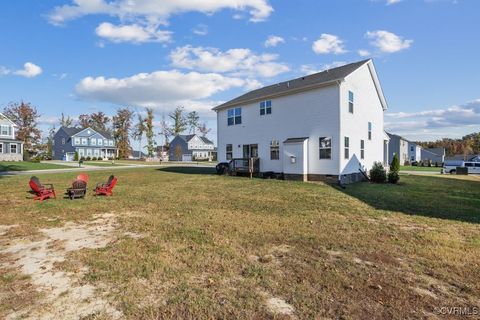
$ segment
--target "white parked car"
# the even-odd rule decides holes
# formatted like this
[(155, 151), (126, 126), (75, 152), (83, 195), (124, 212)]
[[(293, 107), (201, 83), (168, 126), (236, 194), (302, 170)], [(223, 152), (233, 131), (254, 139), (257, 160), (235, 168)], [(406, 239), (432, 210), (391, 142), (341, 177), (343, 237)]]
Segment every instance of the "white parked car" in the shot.
[(456, 173), (456, 168), (459, 167), (464, 167), (468, 168), (468, 173), (471, 174), (480, 174), (480, 162), (470, 161), (454, 161), (450, 162), (445, 162), (443, 169), (445, 173), (449, 173), (453, 174)]

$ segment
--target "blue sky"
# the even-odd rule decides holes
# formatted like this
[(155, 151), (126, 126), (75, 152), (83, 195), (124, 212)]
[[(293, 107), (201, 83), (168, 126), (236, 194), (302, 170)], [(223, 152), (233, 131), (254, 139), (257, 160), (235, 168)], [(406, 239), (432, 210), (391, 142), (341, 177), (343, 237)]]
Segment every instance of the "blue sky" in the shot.
[(0, 2), (0, 44), (0, 108), (13, 101), (27, 100), (39, 108), (43, 129), (54, 124), (62, 111), (71, 117), (102, 110), (111, 116), (119, 105), (140, 109), (145, 106), (155, 107), (157, 120), (177, 106), (182, 104), (188, 110), (197, 110), (212, 129), (211, 138), (215, 138), (215, 113), (209, 110), (216, 104), (234, 97), (248, 90), (368, 57), (373, 57), (389, 106), (385, 119), (387, 129), (412, 139), (433, 139), (446, 136), (454, 137), (480, 130), (480, 46), (478, 13), (480, 9), (480, 1), (470, 0), (324, 0), (277, 1), (267, 0), (185, 0), (180, 3), (174, 0), (41, 0), (18, 0)]

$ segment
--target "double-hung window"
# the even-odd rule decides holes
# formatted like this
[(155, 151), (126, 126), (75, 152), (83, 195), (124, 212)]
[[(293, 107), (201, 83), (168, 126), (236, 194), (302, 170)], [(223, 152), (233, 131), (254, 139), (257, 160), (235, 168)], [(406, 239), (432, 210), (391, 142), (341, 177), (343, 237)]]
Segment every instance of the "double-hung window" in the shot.
[(91, 145), (94, 146), (96, 145), (97, 140), (98, 139), (94, 138), (89, 139), (91, 140)]
[(278, 156), (280, 155), (279, 148), (279, 141), (277, 140), (272, 140), (270, 143), (270, 154), (271, 160), (279, 160), (280, 157)]
[(348, 102), (349, 112), (352, 113), (354, 112), (354, 93), (351, 91), (349, 91), (348, 94), (349, 95), (348, 98), (349, 98)]
[(262, 101), (260, 104), (260, 115), (271, 114), (272, 112), (272, 104), (271, 100), (266, 100), (268, 101)]
[(372, 123), (370, 122), (368, 122), (368, 140), (372, 140)]
[(226, 160), (231, 160), (232, 158), (233, 152), (233, 148), (232, 144), (227, 144), (226, 147)]
[(113, 146), (114, 145), (113, 140), (109, 140), (109, 146)]
[(1, 126), (0, 127), (0, 135), (5, 136), (10, 136), (13, 134), (11, 133), (12, 127), (8, 125), (3, 125)]
[(319, 140), (319, 158), (322, 159), (331, 159), (331, 153), (332, 149), (331, 142), (332, 137), (320, 137)]
[(345, 159), (349, 159), (349, 137), (344, 137), (344, 157)]
[(62, 138), (62, 145), (65, 145), (66, 141), (66, 139), (64, 138)]
[(103, 139), (98, 139), (98, 145), (101, 146), (103, 145)]
[(239, 108), (228, 109), (227, 114), (228, 117), (227, 122), (228, 126), (241, 124), (242, 122), (242, 117), (241, 113), (242, 109), (240, 108)]
[(15, 154), (17, 153), (17, 144), (10, 144), (10, 153)]
[(3, 153), (3, 143), (0, 143), (0, 153)]
[(75, 145), (80, 145), (80, 138), (74, 138), (74, 141)]
[(83, 145), (87, 145), (87, 139), (85, 138), (81, 138), (81, 144)]
[(366, 141), (362, 140), (360, 142), (360, 155), (361, 159), (364, 159), (365, 153), (365, 142)]

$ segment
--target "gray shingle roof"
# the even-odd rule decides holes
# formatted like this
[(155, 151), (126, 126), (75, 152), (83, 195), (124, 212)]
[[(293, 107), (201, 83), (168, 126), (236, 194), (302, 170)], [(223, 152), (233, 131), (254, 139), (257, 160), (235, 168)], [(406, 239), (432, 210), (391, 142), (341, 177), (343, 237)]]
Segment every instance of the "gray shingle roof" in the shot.
[[(196, 134), (192, 134), (188, 135), (177, 135), (186, 142), (190, 141)], [(198, 136), (204, 143), (209, 144), (213, 144), (213, 142), (207, 138), (205, 137)]]
[[(60, 127), (71, 137), (76, 134), (86, 129), (87, 128), (69, 127)], [(102, 135), (104, 138), (109, 139), (113, 139), (112, 135), (110, 133), (100, 130), (98, 130), (90, 129)]]
[(240, 96), (213, 108), (213, 110), (218, 110), (227, 107), (242, 104), (246, 102), (255, 101), (261, 99), (281, 94), (285, 94), (290, 92), (309, 88), (343, 79), (364, 64), (371, 60), (369, 59), (334, 68), (310, 75), (291, 80), (268, 86), (248, 92)]

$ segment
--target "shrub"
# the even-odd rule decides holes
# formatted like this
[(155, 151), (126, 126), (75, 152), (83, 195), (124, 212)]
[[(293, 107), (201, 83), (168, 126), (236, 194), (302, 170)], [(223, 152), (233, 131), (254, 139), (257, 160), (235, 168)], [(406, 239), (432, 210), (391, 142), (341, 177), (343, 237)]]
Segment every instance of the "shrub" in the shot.
[[(399, 159), (397, 155), (398, 154), (394, 154), (394, 156), (391, 162), (390, 166), (390, 170), (396, 172), (398, 172), (400, 169), (400, 164)], [(407, 162), (406, 160), (405, 165), (407, 165), (408, 160)]]
[(370, 177), (371, 181), (377, 183), (381, 183), (385, 182), (387, 178), (385, 169), (384, 169), (382, 164), (379, 162), (375, 162), (371, 170), (370, 171)]
[(423, 161), (424, 160), (420, 161), (420, 166), (424, 167), (425, 166), (425, 162)]
[(428, 167), (432, 167), (432, 162), (430, 159), (428, 162)]
[(40, 163), (40, 159), (36, 157), (32, 158), (31, 158), (29, 162), (34, 163)]
[(400, 177), (398, 173), (399, 172), (394, 171), (390, 171), (388, 174), (388, 182), (394, 184), (395, 184), (399, 181)]
[[(412, 165), (407, 159), (404, 163), (405, 166), (409, 166)], [(395, 155), (394, 158), (396, 155), (395, 153)]]
[(74, 161), (78, 161), (79, 160), (79, 156), (78, 152), (75, 152), (74, 155)]
[(437, 161), (435, 163), (435, 167), (439, 167), (439, 165)]
[(90, 155), (89, 157), (88, 155), (86, 158), (86, 161), (90, 161), (91, 159)]

